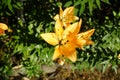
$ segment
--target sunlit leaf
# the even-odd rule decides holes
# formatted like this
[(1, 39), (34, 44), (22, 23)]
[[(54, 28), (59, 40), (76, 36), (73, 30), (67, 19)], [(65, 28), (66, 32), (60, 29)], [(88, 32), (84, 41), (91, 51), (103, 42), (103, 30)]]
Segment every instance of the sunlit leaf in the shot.
[(100, 0), (96, 0), (96, 3), (99, 9), (101, 9), (100, 2)]

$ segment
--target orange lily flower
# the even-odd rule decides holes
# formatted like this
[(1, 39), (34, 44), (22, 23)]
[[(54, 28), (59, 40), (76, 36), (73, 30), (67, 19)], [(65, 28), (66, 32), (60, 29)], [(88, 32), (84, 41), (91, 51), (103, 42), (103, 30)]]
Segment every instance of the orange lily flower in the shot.
[(80, 19), (76, 16), (74, 16), (74, 7), (73, 6), (68, 8), (67, 8), (63, 11), (61, 7), (60, 6), (60, 10), (59, 14), (57, 14), (54, 18), (56, 21), (59, 17), (60, 19), (63, 23), (63, 25), (66, 27), (70, 25), (70, 23), (74, 21)]
[(41, 34), (41, 37), (47, 42), (52, 45), (56, 46), (55, 49), (54, 54), (52, 59), (55, 60), (60, 57), (63, 56), (66, 58), (67, 58), (73, 62), (75, 62), (77, 58), (76, 52), (76, 48), (81, 48), (85, 45), (92, 44), (92, 42), (93, 41), (89, 40), (89, 37), (93, 34), (94, 30), (95, 29), (92, 29), (88, 31), (81, 33), (79, 33), (80, 28), (81, 26), (82, 20), (81, 20), (78, 22), (76, 22), (68, 26), (64, 31), (63, 26), (63, 25), (60, 19), (57, 19), (55, 26), (55, 33), (45, 33)]
[(4, 34), (6, 32), (4, 31), (8, 29), (8, 26), (6, 24), (2, 23), (0, 23), (0, 35)]

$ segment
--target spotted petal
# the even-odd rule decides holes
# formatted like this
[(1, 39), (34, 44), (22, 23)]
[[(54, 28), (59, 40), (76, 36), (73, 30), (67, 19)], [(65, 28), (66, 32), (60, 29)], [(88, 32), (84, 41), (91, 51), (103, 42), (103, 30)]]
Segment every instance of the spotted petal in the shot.
[(64, 11), (62, 16), (63, 20), (64, 21), (66, 22), (64, 23), (70, 23), (74, 21), (74, 20), (78, 20), (79, 18), (76, 16), (74, 16), (74, 7), (72, 6), (73, 7), (66, 8)]
[(92, 37), (90, 36), (94, 33), (95, 29), (92, 29), (85, 32), (81, 32), (83, 33), (78, 34), (78, 38), (82, 38), (81, 37), (85, 39), (89, 39), (87, 38)]
[(70, 14), (73, 15), (74, 11), (74, 7), (72, 6), (67, 8), (64, 10), (62, 17), (63, 16), (65, 16)]
[(74, 7), (72, 6), (73, 7), (66, 8), (63, 13), (62, 17), (63, 25), (66, 27), (68, 27), (70, 24), (72, 22), (79, 19), (77, 16), (74, 16)]
[(56, 35), (60, 40), (62, 35), (62, 34), (64, 30), (63, 29), (63, 25), (61, 21), (59, 20), (61, 19), (57, 19), (56, 22), (55, 27), (55, 31)]
[(77, 38), (75, 42), (78, 47), (82, 49), (84, 45), (88, 45), (93, 44), (93, 41), (89, 40), (90, 36), (94, 33), (94, 29), (90, 29), (92, 30), (89, 30), (85, 32), (81, 33), (77, 35)]
[(73, 62), (75, 62), (77, 57), (76, 56), (76, 48), (75, 50), (76, 46), (74, 43), (69, 43), (69, 42), (65, 44), (60, 46), (60, 48), (62, 55), (65, 55), (63, 56), (69, 59)]
[(71, 24), (70, 23), (74, 21), (80, 19), (78, 17), (74, 15), (74, 7), (73, 6), (68, 8), (67, 8), (63, 11), (61, 7), (60, 6), (60, 10), (59, 14), (57, 14), (54, 18), (54, 20), (60, 19), (63, 23), (64, 26), (67, 27)]
[(80, 18), (80, 21), (72, 24), (64, 30), (63, 35), (63, 39), (66, 38), (67, 38), (71, 39), (77, 35), (79, 31), (81, 26), (82, 20)]

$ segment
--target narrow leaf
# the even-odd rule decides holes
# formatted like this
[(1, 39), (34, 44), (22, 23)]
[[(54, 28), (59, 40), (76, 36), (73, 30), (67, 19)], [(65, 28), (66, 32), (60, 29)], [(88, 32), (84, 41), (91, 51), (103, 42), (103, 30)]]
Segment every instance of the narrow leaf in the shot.
[(89, 0), (88, 5), (89, 3), (89, 9), (90, 15), (92, 15), (93, 5), (93, 0)]
[(99, 9), (101, 9), (100, 2), (100, 0), (96, 0), (96, 3)]
[(81, 4), (80, 11), (79, 15), (82, 15), (85, 10), (85, 4), (83, 4), (82, 6)]
[(70, 7), (68, 6), (72, 5), (72, 1), (69, 1), (65, 3), (64, 7)]

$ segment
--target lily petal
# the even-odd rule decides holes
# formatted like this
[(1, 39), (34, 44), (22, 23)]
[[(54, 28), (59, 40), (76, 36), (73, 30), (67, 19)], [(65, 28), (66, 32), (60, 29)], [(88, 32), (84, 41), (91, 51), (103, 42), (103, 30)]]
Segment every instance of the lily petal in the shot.
[(93, 41), (89, 40), (89, 37), (93, 34), (95, 29), (90, 29), (92, 30), (89, 30), (85, 32), (81, 33), (77, 35), (77, 38), (75, 42), (78, 47), (82, 49), (84, 45), (88, 45), (93, 44)]
[(88, 39), (79, 38), (79, 39), (76, 40), (78, 41), (75, 41), (77, 47), (81, 49), (83, 49), (83, 46), (88, 45), (92, 45), (93, 43), (94, 42)]
[(79, 20), (79, 17), (75, 16), (73, 17), (74, 19), (72, 20)]
[(63, 23), (64, 26), (67, 27), (71, 24), (70, 23), (74, 21), (80, 19), (78, 17), (74, 15), (74, 7), (72, 6), (73, 7), (69, 7), (67, 8), (63, 11), (61, 7), (60, 8), (59, 14), (57, 14), (54, 18), (54, 20), (60, 19)]
[(73, 15), (74, 9), (74, 7), (72, 6), (70, 7), (65, 9), (62, 16), (64, 17), (70, 14), (71, 15)]
[(74, 7), (72, 6), (73, 7), (66, 8), (63, 13), (62, 17), (63, 25), (66, 27), (68, 27), (70, 24), (72, 22), (79, 19), (77, 16), (74, 16)]
[(55, 20), (59, 19), (60, 15), (59, 17), (59, 14), (56, 15), (52, 18)]
[(75, 62), (77, 58), (76, 55), (76, 48), (75, 50), (76, 46), (74, 43), (71, 43), (69, 42), (65, 44), (60, 46), (60, 48), (62, 55), (65, 55), (63, 56), (69, 59), (73, 62)]
[(91, 40), (86, 40), (86, 45), (91, 45), (95, 43)]
[(76, 51), (73, 51), (73, 52), (69, 54), (71, 55), (65, 56), (66, 57), (73, 62), (75, 62), (77, 59)]
[(79, 31), (81, 26), (82, 20), (81, 18), (79, 22), (76, 22), (71, 25), (64, 30), (63, 35), (63, 39), (69, 37), (71, 40), (71, 37), (73, 37), (78, 34)]
[(55, 15), (53, 19), (55, 20), (60, 19), (62, 19), (63, 11), (61, 7), (60, 8), (59, 14)]
[(0, 23), (0, 28), (4, 30), (7, 30), (8, 28), (8, 26), (6, 24), (2, 23)]
[(4, 34), (6, 32), (4, 30), (0, 28), (0, 35)]
[(87, 42), (85, 39), (81, 38), (77, 39), (75, 42), (77, 47), (81, 49), (82, 49), (85, 44), (86, 46), (86, 42)]
[(41, 34), (41, 37), (48, 43), (52, 45), (57, 45), (58, 44), (58, 40), (56, 34), (54, 33), (45, 33)]
[(59, 18), (58, 20), (57, 18), (55, 26), (55, 31), (56, 35), (59, 39), (60, 40), (63, 32), (63, 30), (64, 32), (62, 23)]
[(56, 46), (55, 49), (52, 60), (55, 60), (61, 56), (63, 54), (61, 54), (59, 46)]
[(63, 11), (61, 7), (60, 8), (60, 12), (59, 13), (60, 15), (60, 19), (62, 19)]
[(92, 36), (90, 35), (94, 35), (93, 34), (95, 30), (96, 29), (92, 29), (85, 32), (81, 32), (83, 33), (78, 34), (78, 38), (82, 38), (81, 37), (85, 39), (87, 39)]
[(69, 54), (76, 50), (75, 47), (76, 49), (76, 45), (74, 43), (70, 42), (67, 42), (62, 45), (60, 45), (60, 48), (62, 55), (67, 56), (72, 54)]

